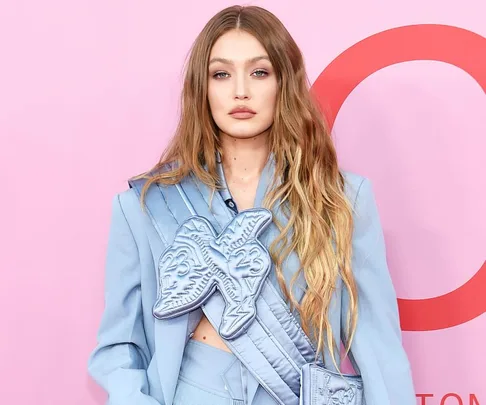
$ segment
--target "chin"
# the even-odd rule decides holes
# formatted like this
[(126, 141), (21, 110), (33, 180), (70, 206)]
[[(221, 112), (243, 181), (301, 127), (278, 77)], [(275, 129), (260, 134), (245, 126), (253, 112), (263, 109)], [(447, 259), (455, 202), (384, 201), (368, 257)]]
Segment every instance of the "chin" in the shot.
[(225, 132), (228, 136), (239, 139), (246, 139), (251, 138), (260, 134), (263, 131), (227, 131), (229, 132)]
[(261, 134), (266, 131), (269, 127), (258, 125), (259, 126), (252, 125), (248, 122), (242, 122), (235, 125), (229, 125), (220, 127), (222, 131), (230, 137), (242, 139), (251, 138)]

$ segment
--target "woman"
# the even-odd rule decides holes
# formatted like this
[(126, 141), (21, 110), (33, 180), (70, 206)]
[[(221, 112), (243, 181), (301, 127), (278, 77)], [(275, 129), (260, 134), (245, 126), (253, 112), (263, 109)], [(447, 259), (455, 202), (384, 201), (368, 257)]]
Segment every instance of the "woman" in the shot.
[[(151, 171), (130, 181), (130, 189), (115, 196), (106, 267), (106, 305), (98, 336), (98, 344), (89, 360), (89, 373), (108, 392), (111, 405), (276, 404), (319, 403), (415, 404), (415, 398), (408, 360), (402, 345), (396, 297), (387, 267), (384, 242), (370, 180), (338, 168), (336, 153), (321, 115), (310, 93), (301, 52), (281, 22), (264, 8), (233, 6), (219, 12), (209, 21), (195, 41), (186, 71), (182, 97), (182, 112), (177, 132), (158, 164)], [(339, 374), (341, 340), (360, 378)]]

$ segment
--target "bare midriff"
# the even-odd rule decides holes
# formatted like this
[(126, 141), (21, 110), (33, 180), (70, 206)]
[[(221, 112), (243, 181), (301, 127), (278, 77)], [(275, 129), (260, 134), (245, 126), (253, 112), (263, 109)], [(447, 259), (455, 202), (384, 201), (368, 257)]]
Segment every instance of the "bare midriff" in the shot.
[(228, 352), (232, 352), (226, 345), (217, 332), (213, 327), (204, 314), (200, 322), (196, 328), (192, 337), (192, 339), (205, 343)]

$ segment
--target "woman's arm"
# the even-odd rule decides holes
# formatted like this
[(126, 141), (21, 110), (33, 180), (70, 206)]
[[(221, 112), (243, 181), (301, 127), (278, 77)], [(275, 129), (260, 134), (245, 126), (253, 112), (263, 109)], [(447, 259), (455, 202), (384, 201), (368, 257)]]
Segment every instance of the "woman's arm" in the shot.
[(113, 200), (111, 221), (106, 260), (105, 291), (105, 307), (98, 333), (98, 344), (88, 360), (88, 369), (89, 373), (97, 383), (105, 389), (109, 396), (108, 405), (161, 405), (158, 401), (148, 395), (148, 386), (146, 369), (150, 360), (150, 355), (145, 336), (142, 317), (140, 277), (141, 273), (138, 249), (117, 195)]
[[(416, 401), (409, 361), (402, 344), (397, 298), (387, 265), (384, 238), (376, 202), (370, 181), (365, 178), (360, 185), (355, 202), (352, 266), (358, 289), (358, 320), (356, 332), (352, 343), (350, 359), (354, 366), (358, 367), (363, 379), (366, 405), (414, 405)], [(341, 331), (345, 331), (346, 318), (349, 305), (349, 296), (347, 290), (343, 287), (342, 316)]]

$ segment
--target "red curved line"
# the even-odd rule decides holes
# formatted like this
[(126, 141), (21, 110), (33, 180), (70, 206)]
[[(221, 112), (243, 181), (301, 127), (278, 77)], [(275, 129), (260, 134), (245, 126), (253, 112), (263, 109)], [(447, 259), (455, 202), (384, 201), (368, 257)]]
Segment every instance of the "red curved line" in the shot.
[(419, 60), (433, 60), (445, 62), (456, 66), (470, 74), (486, 93), (486, 39), (480, 35), (465, 29), (444, 25), (426, 24), (400, 27), (381, 32), (366, 38), (347, 49), (334, 59), (322, 72), (312, 86), (312, 92), (316, 94), (318, 102), (329, 121), (329, 127), (333, 126), (337, 115), (342, 105), (351, 92), (367, 77), (381, 69), (398, 63)]
[(441, 296), (425, 299), (409, 300), (411, 299), (398, 299), (402, 330), (409, 331), (422, 331), (443, 329), (459, 325), (467, 322), (481, 315), (486, 312), (486, 261), (476, 274), (467, 282), (455, 290)]

